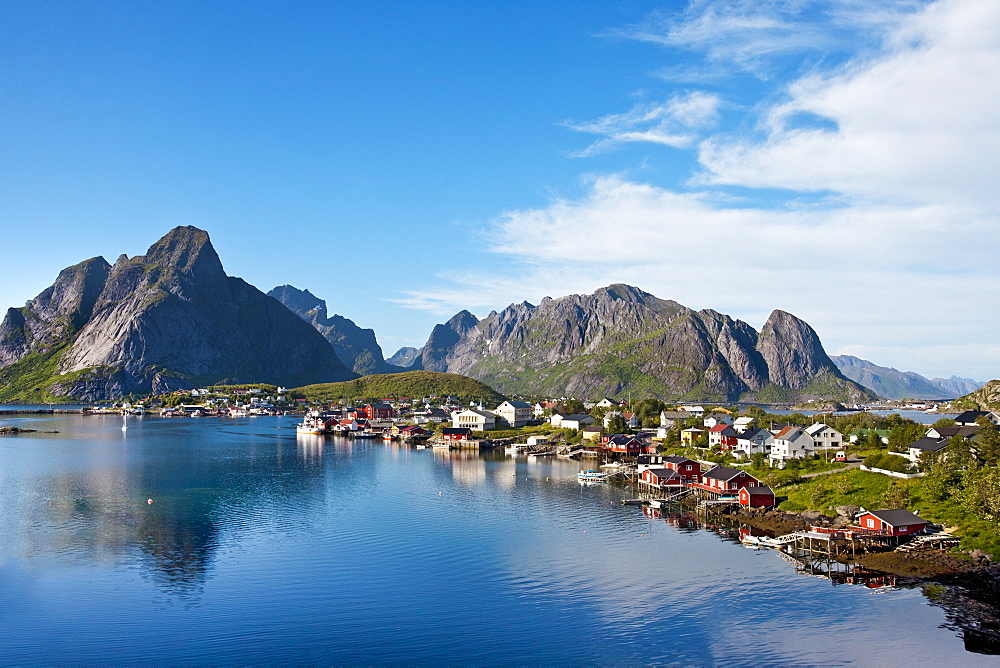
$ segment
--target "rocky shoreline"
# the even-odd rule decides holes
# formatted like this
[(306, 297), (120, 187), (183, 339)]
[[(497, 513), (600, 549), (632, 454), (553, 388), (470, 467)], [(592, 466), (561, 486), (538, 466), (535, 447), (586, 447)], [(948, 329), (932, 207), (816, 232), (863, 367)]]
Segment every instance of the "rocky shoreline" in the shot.
[[(995, 556), (978, 550), (955, 553), (929, 549), (906, 552), (874, 552), (859, 556), (856, 560), (866, 568), (909, 578), (936, 580), (942, 577), (962, 574), (972, 577), (979, 575), (988, 576), (994, 579), (1000, 568), (993, 562)], [(743, 509), (723, 515), (726, 519), (763, 531), (771, 532), (776, 536), (806, 529), (810, 526), (841, 528), (849, 526), (852, 522), (851, 518), (858, 509), (853, 506), (842, 506), (837, 508), (839, 515), (833, 519), (818, 511), (791, 512), (774, 509), (767, 510)]]

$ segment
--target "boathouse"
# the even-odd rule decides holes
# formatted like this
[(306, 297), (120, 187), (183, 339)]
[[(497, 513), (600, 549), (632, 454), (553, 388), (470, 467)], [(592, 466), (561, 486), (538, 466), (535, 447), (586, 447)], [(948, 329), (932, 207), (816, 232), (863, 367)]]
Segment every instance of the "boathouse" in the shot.
[(691, 459), (679, 456), (663, 457), (663, 465), (667, 468), (675, 470), (682, 476), (686, 483), (699, 482), (701, 475), (701, 465), (697, 462)]
[(636, 455), (645, 451), (645, 445), (642, 440), (631, 436), (618, 434), (619, 435), (606, 436), (602, 439), (604, 447), (607, 451), (626, 454), (627, 455)]
[(740, 489), (739, 496), (739, 502), (741, 506), (752, 507), (774, 507), (775, 503), (775, 496), (773, 490), (767, 486), (748, 486)]
[(890, 509), (888, 510), (868, 511), (858, 516), (858, 524), (860, 528), (869, 531), (878, 531), (891, 536), (905, 536), (923, 532), (929, 523), (915, 514), (905, 509)]
[(641, 482), (654, 487), (684, 487), (685, 481), (678, 471), (667, 468), (646, 468), (640, 475)]
[(694, 483), (690, 486), (722, 495), (736, 495), (739, 489), (746, 487), (756, 487), (761, 485), (760, 481), (745, 471), (721, 466), (717, 466), (702, 474), (700, 482)]
[(441, 440), (448, 441), (455, 441), (470, 440), (472, 436), (472, 431), (470, 428), (460, 427), (451, 427), (449, 428), (443, 428), (441, 432)]

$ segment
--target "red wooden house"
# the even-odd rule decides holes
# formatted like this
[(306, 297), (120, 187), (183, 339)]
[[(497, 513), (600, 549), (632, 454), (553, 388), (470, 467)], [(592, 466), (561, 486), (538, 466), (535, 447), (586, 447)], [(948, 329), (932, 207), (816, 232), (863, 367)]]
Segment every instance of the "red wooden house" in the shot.
[(677, 456), (671, 456), (663, 458), (663, 463), (665, 467), (678, 471), (686, 483), (699, 482), (701, 475), (701, 465), (697, 462), (688, 458)]
[(740, 505), (750, 507), (774, 507), (775, 503), (775, 496), (773, 490), (767, 486), (748, 486), (740, 489), (739, 494), (739, 501)]
[(650, 468), (642, 471), (640, 475), (640, 480), (646, 484), (658, 487), (682, 487), (685, 483), (685, 481), (679, 472), (673, 469), (665, 468)]
[(893, 536), (905, 536), (923, 532), (929, 523), (915, 514), (905, 509), (892, 509), (888, 510), (868, 511), (858, 517), (858, 527), (868, 531), (878, 531)]
[(456, 428), (451, 427), (442, 429), (442, 440), (449, 441), (471, 440), (472, 436), (472, 430), (469, 428)]
[(708, 434), (709, 447), (719, 447), (724, 450), (732, 450), (736, 446), (740, 434), (727, 424), (721, 423), (710, 428)]
[(717, 466), (702, 474), (700, 482), (691, 484), (694, 487), (723, 495), (737, 495), (739, 489), (746, 487), (756, 487), (761, 485), (760, 481), (748, 473), (744, 471), (722, 466)]
[(612, 436), (605, 436), (603, 439), (604, 448), (609, 451), (631, 455), (637, 455), (646, 451), (646, 447), (642, 440), (628, 435), (614, 435)]
[(380, 403), (372, 405), (370, 404), (364, 406), (362, 410), (367, 418), (370, 420), (381, 419), (390, 419), (398, 416), (397, 412), (390, 404), (384, 403)]

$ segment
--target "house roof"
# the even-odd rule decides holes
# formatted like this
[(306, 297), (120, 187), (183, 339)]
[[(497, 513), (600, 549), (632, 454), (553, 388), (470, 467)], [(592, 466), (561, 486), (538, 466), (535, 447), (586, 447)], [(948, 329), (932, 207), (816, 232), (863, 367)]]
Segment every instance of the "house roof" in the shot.
[(598, 426), (588, 426), (584, 427), (582, 431), (586, 433), (599, 433), (603, 431), (603, 428)]
[(481, 417), (495, 419), (495, 414), (490, 412), (472, 408), (468, 408), (460, 413), (467, 413), (471, 412), (476, 414)]
[(889, 525), (894, 527), (899, 526), (906, 526), (918, 524), (928, 524), (929, 522), (921, 518), (915, 514), (905, 509), (891, 509), (887, 510), (870, 511), (867, 513), (874, 516)]
[(505, 403), (515, 408), (529, 409), (532, 407), (530, 403), (524, 401), (512, 400), (508, 400), (500, 404), (501, 407)]
[(978, 433), (980, 429), (980, 425), (969, 425), (967, 426), (959, 426), (934, 428), (932, 429), (943, 438), (951, 438), (955, 436), (970, 437)]
[(948, 444), (948, 438), (936, 439), (932, 437), (924, 437), (906, 446), (907, 449), (913, 448), (928, 452), (936, 452), (945, 448)]
[(768, 486), (746, 486), (741, 489), (745, 489), (751, 494), (774, 494), (773, 490)]
[(762, 428), (750, 427), (737, 437), (740, 440), (753, 440), (759, 435), (765, 439), (770, 438), (774, 435)]
[(775, 435), (775, 439), (788, 439), (796, 437), (795, 431), (805, 433), (801, 428), (793, 425), (788, 425)]
[(740, 417), (735, 420), (734, 424), (739, 425), (746, 425), (750, 424), (755, 421), (755, 417), (743, 416), (745, 417)]
[(815, 423), (804, 429), (804, 431), (811, 436), (829, 427), (823, 423)]
[(571, 415), (563, 415), (561, 419), (563, 421), (580, 421), (588, 419), (595, 419), (591, 416), (586, 414), (573, 414)]
[(632, 436), (619, 434), (610, 437), (607, 442), (612, 443), (618, 445), (625, 445), (630, 443), (634, 441), (642, 443), (638, 439)]
[(690, 413), (686, 411), (669, 411), (665, 410), (660, 412), (661, 417), (668, 419), (686, 419), (691, 417)]
[(648, 471), (657, 477), (662, 478), (669, 478), (681, 476), (679, 472), (673, 469), (665, 468), (649, 468), (645, 470)]
[(441, 433), (445, 435), (471, 434), (472, 430), (469, 428), (457, 428), (452, 427), (448, 428), (444, 428)]
[(711, 478), (724, 481), (728, 481), (742, 474), (750, 475), (744, 471), (722, 466), (717, 466), (702, 475), (705, 478)]
[(970, 410), (962, 413), (954, 418), (955, 421), (960, 424), (967, 423), (974, 423), (976, 419), (988, 415), (987, 411)]
[(680, 464), (687, 462), (696, 463), (689, 458), (684, 457), (680, 456), (671, 456), (667, 457), (664, 457), (663, 461), (668, 462)]

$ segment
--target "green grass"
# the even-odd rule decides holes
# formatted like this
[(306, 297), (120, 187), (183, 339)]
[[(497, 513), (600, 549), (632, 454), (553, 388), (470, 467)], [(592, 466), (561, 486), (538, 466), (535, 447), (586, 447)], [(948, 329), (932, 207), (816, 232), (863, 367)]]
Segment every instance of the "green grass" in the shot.
[(482, 400), (488, 405), (494, 406), (504, 401), (503, 395), (480, 381), (462, 375), (425, 371), (411, 371), (393, 374), (375, 374), (344, 382), (309, 385), (294, 390), (310, 401), (325, 402), (334, 402), (341, 399), (354, 400), (374, 398), (405, 397), (418, 400), (428, 396), (455, 396), (462, 400)]

